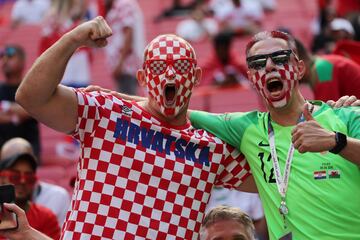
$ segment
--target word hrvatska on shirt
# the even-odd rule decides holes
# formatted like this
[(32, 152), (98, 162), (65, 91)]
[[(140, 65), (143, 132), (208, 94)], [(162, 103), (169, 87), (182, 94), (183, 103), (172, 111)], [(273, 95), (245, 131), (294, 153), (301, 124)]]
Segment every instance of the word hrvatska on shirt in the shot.
[[(145, 127), (141, 127), (124, 119), (119, 119), (118, 117), (113, 137), (119, 138), (125, 141), (130, 142), (148, 149), (150, 149), (159, 153), (164, 153), (168, 155), (174, 154), (176, 158), (183, 159), (204, 165), (209, 167), (209, 162), (210, 148), (207, 146), (202, 146), (198, 144), (191, 142), (184, 140), (186, 139), (179, 138), (156, 131)], [(175, 151), (170, 151), (173, 149)]]

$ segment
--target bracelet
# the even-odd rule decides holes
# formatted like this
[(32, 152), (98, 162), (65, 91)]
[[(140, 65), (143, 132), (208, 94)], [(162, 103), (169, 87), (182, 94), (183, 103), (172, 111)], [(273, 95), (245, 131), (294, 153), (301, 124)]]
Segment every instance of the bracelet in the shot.
[(335, 135), (336, 145), (331, 149), (328, 151), (334, 154), (338, 154), (347, 144), (347, 136), (339, 132), (335, 132)]

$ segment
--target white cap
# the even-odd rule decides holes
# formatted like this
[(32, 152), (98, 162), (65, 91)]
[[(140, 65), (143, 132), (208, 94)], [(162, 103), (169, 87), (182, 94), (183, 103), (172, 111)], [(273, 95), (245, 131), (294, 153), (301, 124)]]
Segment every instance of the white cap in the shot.
[(338, 30), (342, 30), (348, 32), (350, 34), (354, 35), (354, 29), (352, 25), (348, 20), (341, 18), (335, 18), (335, 19), (331, 21), (330, 26), (331, 30), (338, 31)]

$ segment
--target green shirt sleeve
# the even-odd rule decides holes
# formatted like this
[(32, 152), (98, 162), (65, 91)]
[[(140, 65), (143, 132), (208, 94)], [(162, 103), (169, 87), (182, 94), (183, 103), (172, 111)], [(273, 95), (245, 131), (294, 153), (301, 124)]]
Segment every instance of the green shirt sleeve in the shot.
[(250, 113), (233, 113), (219, 114), (215, 114), (199, 111), (194, 111), (190, 114), (190, 118), (192, 125), (196, 128), (200, 128), (205, 130), (213, 134), (236, 148), (240, 150), (241, 140), (246, 128), (248, 125), (247, 117)]
[(342, 121), (346, 124), (348, 131), (348, 136), (351, 137), (358, 139), (360, 139), (360, 107), (356, 106), (357, 107), (344, 107), (339, 109), (339, 116)]

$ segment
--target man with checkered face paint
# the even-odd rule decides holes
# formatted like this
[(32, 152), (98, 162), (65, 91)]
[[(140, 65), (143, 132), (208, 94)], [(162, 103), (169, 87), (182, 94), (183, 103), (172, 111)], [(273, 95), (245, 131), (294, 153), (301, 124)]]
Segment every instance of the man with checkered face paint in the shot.
[(285, 33), (275, 31), (257, 33), (247, 46), (246, 51), (249, 78), (265, 102), (268, 112), (233, 113), (218, 115), (201, 112), (191, 112), (191, 119), (193, 126), (207, 130), (234, 146), (244, 154), (251, 168), (263, 205), (269, 231), (270, 239), (360, 239), (360, 229), (352, 226), (360, 226), (360, 173), (359, 169), (360, 161), (360, 107), (348, 107), (333, 109), (319, 101), (306, 101), (299, 90), (298, 82), (303, 76), (305, 72), (304, 62), (298, 58), (294, 39)]
[(167, 34), (169, 35), (161, 35), (155, 38), (146, 48), (144, 56), (145, 60), (144, 67), (145, 74), (148, 91), (152, 99), (154, 99), (159, 106), (161, 113), (168, 117), (172, 117), (173, 118), (179, 114), (179, 112), (186, 112), (193, 87), (198, 83), (200, 76), (200, 69), (196, 67), (196, 55), (191, 45), (183, 39), (175, 35)]
[(213, 186), (220, 186), (244, 190), (254, 188), (247, 163), (239, 152), (216, 137), (203, 130), (196, 130), (191, 126), (186, 114), (191, 90), (200, 78), (201, 70), (197, 67), (195, 54), (190, 44), (175, 35), (161, 35), (151, 42), (145, 52), (144, 65), (136, 74), (141, 85), (148, 87), (149, 97), (140, 102), (128, 101), (120, 97), (101, 91), (89, 92), (79, 89), (72, 89), (59, 84), (69, 58), (79, 46), (102, 47), (106, 45), (106, 38), (111, 37), (111, 31), (103, 17), (98, 17), (93, 20), (82, 24), (67, 33), (41, 56), (37, 60), (27, 74), (17, 93), (17, 100), (29, 113), (42, 122), (59, 131), (70, 133), (80, 141), (81, 148), (76, 182), (71, 206), (62, 229), (61, 239), (197, 239), (208, 200)]

